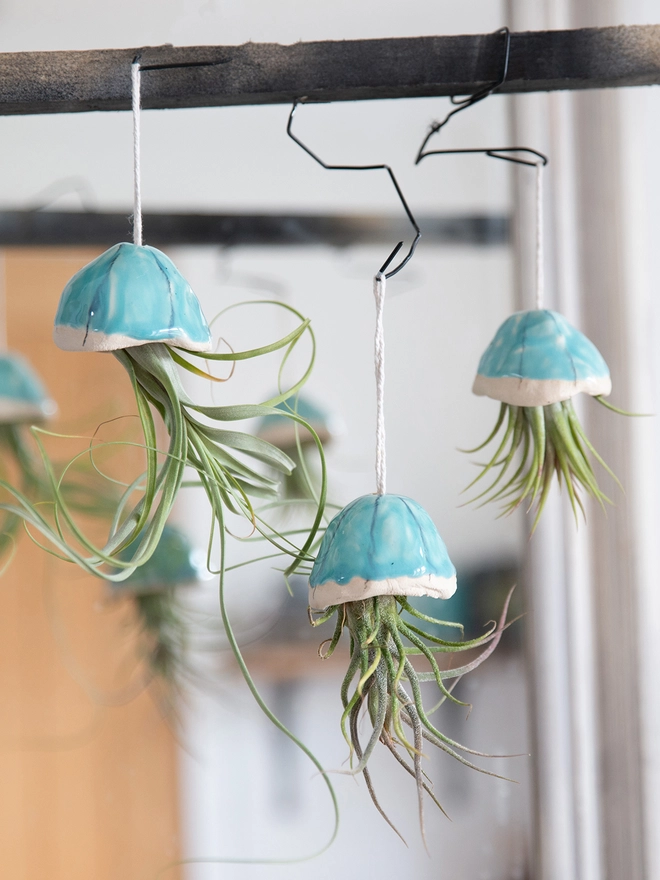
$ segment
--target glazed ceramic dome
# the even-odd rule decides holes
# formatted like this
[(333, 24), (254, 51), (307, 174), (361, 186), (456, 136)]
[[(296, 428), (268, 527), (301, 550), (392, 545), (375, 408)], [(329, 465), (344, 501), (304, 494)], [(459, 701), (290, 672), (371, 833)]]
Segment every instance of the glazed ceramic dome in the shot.
[(112, 247), (73, 276), (62, 293), (55, 320), (54, 340), (60, 348), (71, 351), (109, 351), (157, 342), (164, 343), (193, 351), (208, 351), (211, 346), (211, 334), (196, 296), (190, 286), (167, 256), (153, 247), (122, 243)]
[(360, 496), (344, 508), (329, 524), (321, 544), (310, 578), (309, 603), (312, 609), (319, 610), (334, 605), (382, 595), (434, 596), (438, 598), (449, 598), (456, 590), (456, 573), (445, 546), (430, 516), (417, 502), (405, 496), (393, 494)]
[(581, 391), (592, 395), (608, 395), (611, 391), (611, 381), (608, 367), (600, 353), (590, 340), (574, 327), (559, 313), (547, 309), (518, 312), (512, 315), (503, 323), (481, 358), (473, 388), (475, 394), (488, 396), (514, 406), (543, 406), (571, 398)]
[(54, 414), (57, 409), (56, 404), (49, 398), (43, 385), (27, 360), (18, 354), (6, 353), (0, 356), (0, 423), (5, 424), (40, 421)]

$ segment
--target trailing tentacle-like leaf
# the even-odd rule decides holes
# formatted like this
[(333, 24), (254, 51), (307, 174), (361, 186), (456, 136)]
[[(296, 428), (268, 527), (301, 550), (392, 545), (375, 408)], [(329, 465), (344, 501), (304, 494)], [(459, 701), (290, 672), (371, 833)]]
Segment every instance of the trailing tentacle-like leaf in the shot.
[[(340, 690), (343, 709), (341, 728), (349, 746), (353, 764), (351, 772), (363, 774), (373, 803), (388, 822), (392, 825), (377, 798), (369, 770), (369, 759), (380, 740), (416, 782), (421, 830), (424, 835), (423, 808), (425, 792), (441, 808), (423, 768), (424, 741), (429, 742), (470, 768), (496, 776), (475, 764), (471, 757), (486, 755), (462, 745), (441, 732), (431, 720), (422, 697), (420, 682), (434, 681), (442, 698), (462, 705), (445, 682), (454, 680), (480, 665), (494, 650), (506, 625), (508, 598), (499, 621), (480, 638), (469, 640), (445, 640), (425, 631), (424, 623), (462, 629), (459, 624), (437, 620), (415, 610), (407, 597), (426, 595), (448, 599), (456, 589), (455, 570), (431, 518), (416, 502), (403, 496), (386, 494), (363, 496), (350, 503), (329, 523), (310, 577), (310, 618), (315, 626), (336, 617), (334, 636), (318, 649), (322, 659), (332, 655), (346, 629), (350, 637), (350, 655), (348, 669)], [(436, 655), (475, 650), (480, 652), (463, 665), (450, 669), (440, 669)], [(360, 739), (358, 719), (365, 706), (372, 728), (365, 743)], [(411, 658), (423, 659), (430, 671), (421, 673)]]
[(610, 408), (602, 398), (611, 392), (611, 380), (607, 365), (594, 345), (555, 311), (538, 309), (513, 314), (502, 324), (481, 359), (473, 388), (474, 394), (487, 396), (502, 401), (496, 427), (485, 442), (468, 453), (480, 451), (504, 432), (495, 452), (466, 490), (488, 484), (470, 500), (482, 504), (493, 501), (502, 503), (503, 514), (510, 513), (522, 504), (534, 512), (533, 531), (538, 523), (555, 474), (559, 483), (565, 486), (576, 520), (580, 509), (584, 515), (581, 491), (603, 504), (611, 502), (599, 487), (591, 459), (595, 459), (612, 477), (616, 478), (588, 440), (570, 399), (580, 392), (586, 392)]
[[(75, 275), (64, 290), (56, 316), (54, 338), (63, 349), (83, 351), (112, 351), (128, 372), (133, 387), (144, 438), (146, 470), (142, 479), (132, 482), (119, 502), (107, 543), (99, 548), (80, 529), (66, 500), (64, 485), (49, 460), (38, 433), (36, 438), (55, 501), (52, 517), (34, 507), (24, 492), (5, 484), (14, 501), (2, 507), (23, 518), (32, 532), (40, 531), (55, 554), (76, 563), (89, 572), (117, 582), (126, 579), (155, 552), (188, 466), (193, 469), (205, 490), (216, 520), (220, 521), (218, 504), (247, 517), (259, 528), (250, 499), (276, 493), (276, 483), (260, 469), (264, 463), (284, 474), (290, 473), (294, 463), (276, 447), (256, 437), (224, 428), (223, 423), (270, 415), (278, 403), (296, 393), (310, 374), (314, 356), (314, 342), (309, 323), (293, 307), (276, 303), (299, 319), (298, 327), (276, 342), (249, 351), (210, 353), (211, 335), (194, 293), (166, 256), (153, 248), (123, 243), (110, 249)], [(179, 381), (178, 367), (201, 373), (175, 347), (212, 361), (238, 361), (281, 350), (285, 361), (300, 338), (307, 332), (313, 342), (310, 363), (300, 380), (281, 394), (263, 404), (240, 406), (200, 406), (188, 397)], [(301, 547), (288, 548), (293, 558), (292, 568), (306, 558), (322, 516), (325, 497), (325, 470), (313, 529)], [(168, 449), (159, 451), (153, 410), (162, 418), (169, 436)], [(137, 547), (130, 560), (121, 559), (121, 551), (137, 539)], [(308, 429), (320, 449), (317, 434), (295, 413), (286, 414)]]

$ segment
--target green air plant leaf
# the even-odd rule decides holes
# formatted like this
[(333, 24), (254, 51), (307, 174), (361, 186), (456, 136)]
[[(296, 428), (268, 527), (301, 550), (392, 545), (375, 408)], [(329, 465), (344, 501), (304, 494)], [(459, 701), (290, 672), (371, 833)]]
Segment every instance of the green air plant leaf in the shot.
[[(509, 514), (524, 503), (527, 510), (534, 510), (532, 532), (536, 528), (548, 496), (555, 473), (560, 485), (564, 483), (577, 522), (578, 511), (585, 512), (579, 492), (583, 491), (603, 505), (612, 501), (600, 490), (589, 454), (619, 483), (614, 474), (598, 454), (586, 436), (570, 400), (544, 406), (522, 407), (502, 403), (500, 426), (506, 423), (503, 437), (492, 457), (465, 491), (477, 485), (486, 476), (494, 477), (486, 489), (470, 499), (470, 503), (503, 502), (503, 514)], [(472, 453), (481, 450), (483, 446), (466, 452)]]
[[(345, 629), (349, 632), (349, 666), (341, 687), (341, 729), (350, 749), (353, 774), (362, 774), (375, 807), (394, 829), (378, 800), (367, 764), (379, 740), (416, 782), (421, 830), (424, 836), (423, 807), (426, 792), (442, 811), (422, 768), (424, 741), (431, 743), (465, 765), (490, 775), (497, 775), (475, 765), (466, 755), (487, 757), (482, 753), (463, 746), (441, 732), (431, 721), (423, 700), (420, 682), (433, 681), (440, 691), (440, 702), (447, 700), (464, 705), (444, 682), (455, 680), (480, 665), (495, 649), (505, 628), (510, 593), (499, 620), (480, 638), (459, 641), (442, 639), (422, 628), (424, 623), (461, 629), (459, 624), (438, 620), (415, 610), (407, 597), (427, 595), (448, 599), (456, 589), (455, 570), (431, 518), (418, 503), (404, 496), (387, 494), (362, 496), (349, 504), (333, 519), (326, 530), (309, 580), (310, 621), (316, 626), (336, 617), (334, 635), (320, 646), (319, 655), (325, 659), (333, 654)], [(480, 652), (460, 667), (440, 669), (436, 655), (476, 650)], [(372, 727), (367, 743), (362, 745), (358, 721), (365, 706)], [(429, 671), (420, 671), (411, 658), (417, 658), (429, 666)], [(410, 623), (401, 612), (413, 618)]]
[(558, 313), (543, 308), (514, 314), (501, 326), (480, 361), (473, 392), (502, 401), (495, 429), (481, 445), (465, 452), (476, 453), (501, 436), (495, 451), (465, 492), (489, 477), (493, 478), (487, 486), (467, 503), (501, 502), (504, 516), (523, 504), (534, 513), (532, 533), (537, 526), (556, 473), (559, 485), (564, 485), (577, 523), (579, 510), (584, 514), (581, 491), (594, 498), (602, 507), (611, 500), (600, 490), (591, 460), (591, 456), (619, 483), (588, 439), (577, 417), (571, 398), (582, 391), (588, 393), (610, 408), (601, 397), (611, 392), (609, 369), (595, 346)]

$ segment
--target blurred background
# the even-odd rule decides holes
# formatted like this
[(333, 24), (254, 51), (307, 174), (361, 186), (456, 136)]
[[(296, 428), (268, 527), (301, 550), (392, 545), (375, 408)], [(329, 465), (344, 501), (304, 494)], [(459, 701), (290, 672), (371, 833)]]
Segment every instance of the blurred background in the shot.
[[(332, 830), (332, 806), (315, 768), (259, 713), (224, 643), (217, 607), (217, 578), (178, 591), (191, 627), (189, 669), (174, 718), (155, 689), (142, 687), (140, 638), (131, 602), (37, 550), (24, 535), (0, 588), (0, 771), (0, 872), (14, 878), (124, 878), (361, 877), (365, 872), (458, 880), (579, 880), (660, 878), (657, 735), (660, 713), (653, 672), (658, 662), (658, 432), (653, 419), (626, 420), (585, 401), (582, 414), (596, 446), (626, 486), (625, 495), (602, 477), (617, 505), (605, 515), (593, 508), (579, 531), (556, 496), (531, 544), (523, 514), (499, 519), (495, 508), (462, 507), (475, 463), (457, 450), (480, 444), (494, 426), (498, 404), (469, 394), (478, 359), (500, 322), (513, 310), (533, 306), (533, 172), (483, 157), (455, 156), (412, 162), (429, 124), (449, 111), (448, 98), (302, 106), (295, 132), (329, 163), (390, 163), (422, 228), (423, 239), (410, 265), (389, 283), (386, 307), (388, 490), (412, 496), (430, 512), (458, 569), (459, 589), (445, 616), (463, 620), (473, 637), (496, 613), (510, 585), (517, 583), (516, 608), (526, 612), (486, 664), (459, 684), (459, 696), (475, 707), (442, 706), (438, 724), (449, 736), (482, 751), (519, 757), (482, 759), (483, 766), (516, 782), (476, 774), (443, 754), (428, 753), (427, 770), (450, 821), (428, 803), (426, 854), (419, 834), (414, 784), (388, 753), (373, 755), (373, 776), (382, 804), (409, 844), (405, 847), (374, 810), (362, 781), (335, 775), (342, 821), (336, 843), (313, 862), (295, 861), (322, 848)], [(165, 249), (198, 295), (208, 318), (243, 300), (281, 300), (311, 318), (318, 342), (316, 365), (304, 396), (328, 413), (333, 435), (327, 450), (330, 499), (339, 506), (374, 488), (373, 276), (395, 242), (351, 244), (349, 221), (402, 223), (400, 206), (386, 174), (325, 172), (286, 137), (287, 106), (145, 111), (142, 117), (143, 200), (145, 213), (289, 214), (344, 218), (348, 240), (340, 246), (314, 239), (289, 245), (171, 246)], [(456, 117), (442, 133), (442, 147), (530, 146), (550, 154), (546, 208), (548, 300), (597, 343), (612, 368), (614, 404), (639, 413), (658, 412), (657, 281), (659, 100), (656, 88), (492, 97)], [(115, 0), (113, 4), (1, 0), (0, 52), (322, 40), (492, 32), (506, 23), (514, 30), (655, 23), (659, 9), (649, 0), (495, 0), (332, 3), (249, 0)], [(347, 650), (323, 663), (316, 651), (325, 634), (307, 625), (306, 583), (295, 579), (289, 596), (280, 573), (266, 561), (229, 572), (228, 608), (253, 676), (267, 703), (329, 769), (342, 769), (348, 754), (338, 726)], [(129, 238), (132, 189), (131, 117), (126, 112), (0, 118), (0, 211), (124, 212)], [(70, 246), (3, 248), (2, 265), (9, 347), (27, 354), (60, 406), (53, 430), (88, 435), (102, 420), (136, 412), (128, 379), (111, 357), (60, 353), (50, 341), (52, 317), (65, 280), (102, 250)], [(260, 402), (275, 392), (278, 359), (240, 364), (229, 382), (212, 391), (203, 380), (188, 380), (189, 391), (205, 403)], [(293, 327), (275, 307), (249, 306), (223, 314), (214, 328), (235, 350), (265, 344)], [(210, 524), (203, 497), (189, 489), (181, 494), (175, 522), (203, 553)], [(258, 555), (254, 545), (236, 539), (228, 549), (230, 565)], [(287, 367), (287, 377), (298, 376), (309, 352), (302, 351)], [(282, 861), (278, 864), (235, 864), (240, 859)]]

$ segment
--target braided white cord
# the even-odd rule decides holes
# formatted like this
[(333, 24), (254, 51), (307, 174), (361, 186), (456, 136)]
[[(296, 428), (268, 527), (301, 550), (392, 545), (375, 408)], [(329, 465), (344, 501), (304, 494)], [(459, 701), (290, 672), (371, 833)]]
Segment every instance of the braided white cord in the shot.
[(386, 491), (386, 455), (384, 409), (384, 340), (383, 317), (386, 282), (385, 274), (379, 273), (374, 278), (373, 286), (376, 303), (376, 323), (374, 353), (376, 384), (377, 409), (376, 444), (376, 473), (377, 495), (383, 495)]
[(535, 304), (537, 309), (542, 309), (544, 301), (544, 232), (543, 213), (544, 209), (543, 202), (543, 175), (544, 167), (543, 162), (539, 161), (536, 165), (536, 287)]
[(140, 124), (141, 98), (140, 94), (141, 80), (140, 62), (136, 60), (132, 65), (131, 70), (132, 92), (133, 138), (134, 205), (133, 220), (133, 240), (135, 245), (143, 245), (142, 226), (141, 179), (140, 156)]

